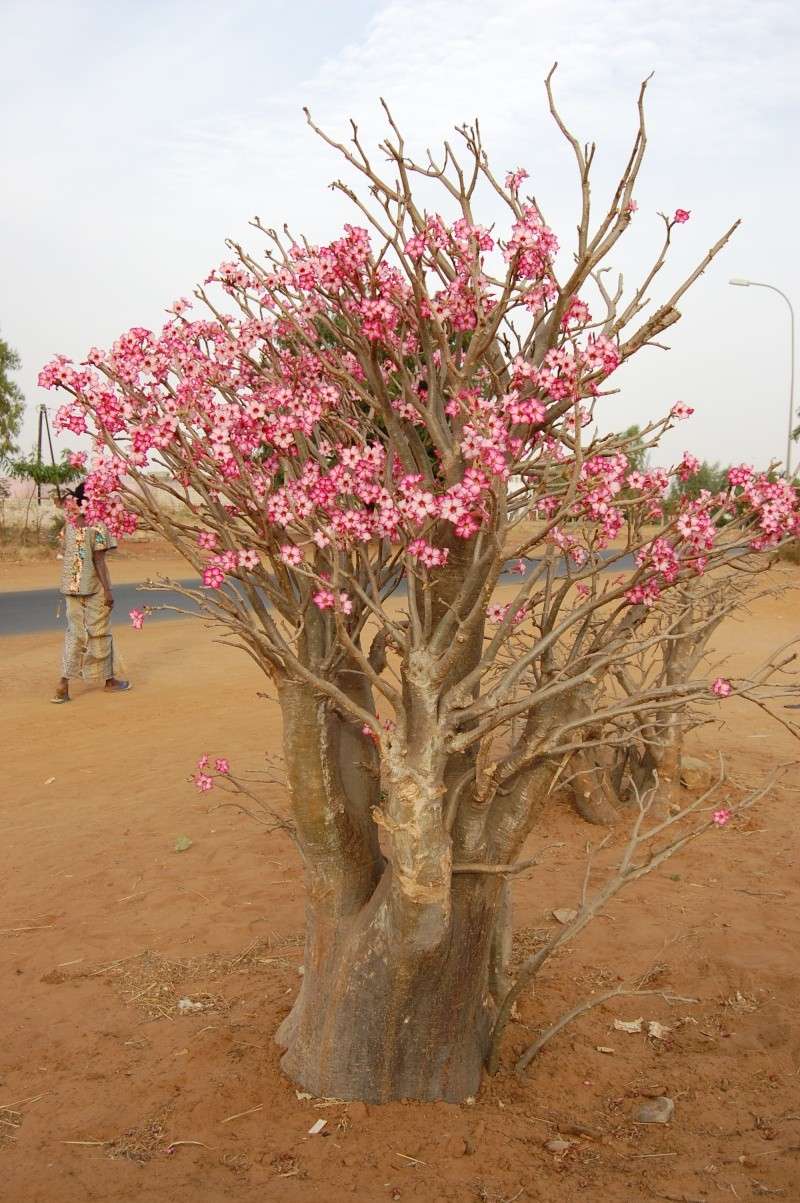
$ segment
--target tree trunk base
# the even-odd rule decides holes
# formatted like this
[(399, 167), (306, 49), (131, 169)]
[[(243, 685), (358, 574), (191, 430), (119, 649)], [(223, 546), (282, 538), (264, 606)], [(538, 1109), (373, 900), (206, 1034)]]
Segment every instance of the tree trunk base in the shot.
[(307, 938), (305, 969), (299, 997), (275, 1037), (286, 1050), (280, 1064), (292, 1081), (312, 1095), (377, 1103), (404, 1100), (462, 1102), (478, 1093), (496, 1009), (488, 987), (496, 886), (490, 892), (481, 884), (454, 887), (453, 912), (445, 939), (435, 949), (421, 949), (393, 929), (381, 901), (376, 899), (355, 920), (332, 929), (312, 921)]

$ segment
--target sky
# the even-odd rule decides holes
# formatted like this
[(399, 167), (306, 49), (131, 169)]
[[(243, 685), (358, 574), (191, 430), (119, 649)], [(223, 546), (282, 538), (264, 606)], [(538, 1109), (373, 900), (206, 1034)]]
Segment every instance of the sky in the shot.
[[(676, 231), (676, 245), (663, 288), (689, 272), (736, 217), (743, 222), (732, 242), (680, 306), (684, 318), (666, 337), (670, 352), (647, 349), (613, 378), (622, 393), (605, 401), (605, 426), (643, 424), (681, 399), (695, 407), (695, 417), (668, 436), (654, 461), (668, 464), (688, 448), (709, 461), (766, 463), (785, 454), (788, 413), (789, 316), (785, 301), (767, 290), (729, 287), (730, 276), (774, 284), (800, 303), (800, 249), (797, 233), (800, 7), (791, 0), (696, 0), (691, 5), (644, 0), (342, 0), (335, 3), (178, 0), (3, 0), (0, 21), (4, 44), (0, 97), (4, 179), (0, 193), (0, 333), (22, 356), (21, 384), (28, 402), (23, 446), (35, 438), (37, 404), (59, 404), (35, 385), (39, 368), (56, 352), (80, 360), (91, 345), (107, 346), (130, 325), (159, 326), (167, 306), (227, 256), (226, 236), (259, 246), (251, 216), (325, 242), (355, 215), (326, 185), (344, 173), (337, 155), (306, 127), (302, 107), (338, 139), (347, 137), (349, 117), (357, 120), (365, 143), (375, 145), (385, 133), (378, 97), (384, 97), (417, 154), (451, 136), (453, 127), (479, 116), (486, 148), (498, 173), (524, 165), (545, 216), (567, 249), (574, 234), (579, 196), (574, 161), (547, 112), (542, 79), (557, 59), (556, 91), (562, 113), (580, 140), (598, 143), (594, 192), (598, 210), (625, 158), (635, 124), (635, 100), (640, 80), (654, 71), (647, 97), (649, 152), (636, 193), (636, 222), (614, 261), (631, 284), (648, 266), (660, 236), (658, 211), (691, 210), (691, 220)], [(499, 214), (490, 203), (477, 216), (488, 225)]]

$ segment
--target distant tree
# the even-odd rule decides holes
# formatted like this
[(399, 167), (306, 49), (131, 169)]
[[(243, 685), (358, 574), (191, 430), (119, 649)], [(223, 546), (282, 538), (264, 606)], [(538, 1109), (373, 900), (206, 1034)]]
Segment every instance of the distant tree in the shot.
[(34, 485), (49, 486), (57, 486), (66, 485), (80, 477), (83, 473), (83, 469), (72, 464), (69, 460), (70, 452), (66, 449), (62, 455), (62, 462), (54, 464), (38, 460), (35, 452), (31, 451), (27, 457), (9, 460), (9, 475), (15, 478), (30, 480)]
[[(48, 463), (39, 460), (35, 450), (31, 451), (27, 457), (7, 461), (9, 475), (17, 479), (28, 480), (33, 486), (54, 487), (58, 490), (83, 475), (83, 468), (70, 462), (71, 453), (68, 448), (62, 454), (62, 461), (58, 463)], [(32, 487), (27, 503), (24, 520), (24, 531), (28, 531), (34, 492)], [(41, 536), (41, 509), (37, 507), (37, 519), (35, 525), (36, 539)]]
[(20, 430), (24, 405), (24, 396), (18, 385), (10, 378), (9, 373), (19, 370), (21, 363), (18, 353), (0, 337), (0, 463), (7, 461), (8, 457), (17, 451), (16, 440)]
[(667, 507), (672, 510), (678, 507), (682, 499), (696, 500), (704, 490), (713, 495), (725, 491), (728, 487), (728, 468), (721, 465), (717, 462), (712, 464), (707, 461), (702, 461), (698, 468), (684, 480), (678, 475), (673, 477), (667, 500)]
[(629, 469), (633, 471), (641, 472), (646, 470), (648, 459), (648, 453), (649, 447), (638, 424), (633, 424), (623, 432), (623, 436), (629, 440), (625, 448)]

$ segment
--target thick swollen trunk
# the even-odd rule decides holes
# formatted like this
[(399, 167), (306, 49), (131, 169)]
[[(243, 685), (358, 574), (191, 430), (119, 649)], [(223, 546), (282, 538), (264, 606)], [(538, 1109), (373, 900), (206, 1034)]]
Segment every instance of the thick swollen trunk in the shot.
[(402, 1099), (462, 1101), (478, 1092), (494, 1014), (489, 982), (493, 932), (503, 882), (479, 874), (454, 877), (448, 921), (436, 940), (420, 932), (417, 915), (399, 903), (389, 867), (369, 904), (347, 922), (333, 923), (310, 913), (304, 974), (298, 1000), (276, 1036), (286, 1050), (281, 1065), (296, 1084), (315, 1095), (379, 1103)]

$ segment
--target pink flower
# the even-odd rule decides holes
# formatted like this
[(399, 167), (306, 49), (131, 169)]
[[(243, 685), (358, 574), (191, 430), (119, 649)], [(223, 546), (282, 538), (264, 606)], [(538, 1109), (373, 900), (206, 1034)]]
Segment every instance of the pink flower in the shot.
[(687, 451), (684, 454), (681, 462), (677, 469), (677, 474), (682, 481), (686, 481), (699, 470), (701, 464), (698, 458)]
[(204, 570), (202, 577), (202, 582), (204, 586), (208, 588), (219, 589), (225, 581), (225, 572), (217, 565), (211, 565)]
[(84, 452), (69, 452), (67, 459), (69, 464), (74, 467), (81, 469), (85, 468), (87, 460), (87, 454)]
[(303, 555), (301, 549), (293, 544), (283, 544), (280, 549), (280, 557), (283, 562), (290, 566), (297, 566), (303, 561)]
[(625, 207), (625, 212), (632, 214), (638, 210), (638, 204), (635, 199), (631, 199)]
[(138, 609), (132, 609), (129, 613), (132, 625), (134, 629), (138, 630), (142, 629), (145, 616), (145, 612)]
[(239, 551), (238, 556), (239, 566), (248, 569), (253, 569), (259, 566), (259, 558), (258, 554), (255, 550), (249, 549)]
[(328, 589), (320, 589), (314, 594), (312, 599), (314, 603), (320, 610), (333, 609), (336, 601), (334, 593)]
[(711, 688), (713, 693), (719, 697), (726, 697), (730, 695), (732, 691), (732, 686), (730, 681), (722, 677), (718, 677), (714, 681)]
[(488, 620), (492, 623), (498, 624), (502, 623), (508, 610), (509, 605), (491, 604), (487, 607), (486, 613)]
[(732, 816), (732, 812), (727, 808), (722, 807), (714, 811), (712, 816), (712, 820), (715, 825), (722, 827), (728, 823)]
[(221, 774), (228, 774), (230, 771), (230, 765), (228, 759), (219, 757), (215, 759), (214, 764), (215, 770)]
[(207, 774), (202, 772), (198, 772), (193, 779), (197, 789), (201, 792), (207, 792), (213, 788), (213, 778)]
[(377, 743), (378, 741), (378, 737), (377, 733), (373, 731), (371, 727), (366, 724), (362, 725), (362, 733), (365, 737), (370, 739)]
[(690, 211), (679, 208), (675, 211), (673, 219), (674, 222), (678, 224), (682, 224), (689, 220), (690, 216)]
[(676, 402), (670, 411), (671, 415), (680, 420), (688, 419), (694, 412), (694, 409), (682, 402)]
[(197, 542), (200, 547), (207, 550), (213, 550), (217, 544), (217, 537), (216, 533), (209, 531), (200, 531), (197, 537)]
[(523, 181), (529, 177), (528, 172), (523, 168), (519, 168), (514, 172), (507, 173), (505, 180), (505, 186), (510, 192), (517, 193)]
[(516, 560), (511, 569), (511, 572), (517, 575), (524, 575), (526, 571), (526, 562), (522, 559)]
[(208, 754), (203, 754), (199, 759), (197, 763), (197, 768), (200, 772), (204, 771), (207, 767), (209, 763), (209, 758)]

